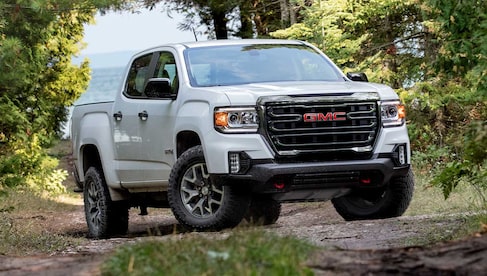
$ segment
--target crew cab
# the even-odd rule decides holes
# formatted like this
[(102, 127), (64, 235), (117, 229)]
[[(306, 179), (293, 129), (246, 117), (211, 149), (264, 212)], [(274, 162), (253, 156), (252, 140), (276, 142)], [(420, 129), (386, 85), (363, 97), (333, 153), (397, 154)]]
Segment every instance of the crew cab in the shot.
[(128, 65), (113, 101), (75, 106), (72, 114), (71, 132), (75, 169), (79, 185), (83, 188), (86, 219), (90, 236), (100, 238), (126, 233), (128, 225), (128, 208), (139, 207), (144, 215), (148, 207), (170, 208), (181, 225), (191, 230), (217, 230), (235, 226), (243, 220), (264, 224), (276, 223), (280, 214), (281, 203), (331, 200), (338, 213), (347, 220), (388, 218), (403, 215), (411, 200), (415, 183), (410, 164), (411, 150), (406, 126), (405, 109), (396, 93), (389, 86), (368, 82), (364, 74), (345, 74), (319, 49), (302, 40), (224, 40), (169, 44), (145, 50), (133, 56)]

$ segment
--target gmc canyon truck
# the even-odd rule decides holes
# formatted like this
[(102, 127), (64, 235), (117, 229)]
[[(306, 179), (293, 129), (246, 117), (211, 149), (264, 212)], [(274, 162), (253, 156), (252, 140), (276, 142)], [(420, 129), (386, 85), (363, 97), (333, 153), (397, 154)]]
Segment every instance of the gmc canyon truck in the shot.
[(235, 226), (243, 220), (269, 225), (277, 221), (283, 202), (323, 201), (331, 200), (337, 212), (346, 220), (377, 219), (399, 216), (405, 212), (412, 198), (414, 182), (410, 161), (410, 146), (405, 119), (405, 110), (396, 93), (388, 86), (368, 82), (364, 73), (343, 74), (324, 53), (306, 42), (283, 40), (220, 40), (214, 41), (171, 44), (149, 49), (134, 55), (126, 69), (114, 101), (74, 106), (71, 131), (75, 169), (79, 187), (83, 188), (85, 214), (90, 237), (102, 238), (125, 233), (128, 227), (128, 208), (137, 207), (145, 214), (148, 207), (170, 208), (180, 224), (193, 231), (218, 230)]

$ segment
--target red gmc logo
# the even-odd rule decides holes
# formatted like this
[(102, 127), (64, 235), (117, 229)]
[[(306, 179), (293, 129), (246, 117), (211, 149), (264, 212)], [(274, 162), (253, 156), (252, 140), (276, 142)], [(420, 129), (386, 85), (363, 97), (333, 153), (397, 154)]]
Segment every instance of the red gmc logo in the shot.
[(344, 112), (329, 112), (325, 114), (323, 113), (304, 113), (303, 118), (304, 122), (309, 122), (330, 121), (342, 121), (346, 120), (346, 113)]

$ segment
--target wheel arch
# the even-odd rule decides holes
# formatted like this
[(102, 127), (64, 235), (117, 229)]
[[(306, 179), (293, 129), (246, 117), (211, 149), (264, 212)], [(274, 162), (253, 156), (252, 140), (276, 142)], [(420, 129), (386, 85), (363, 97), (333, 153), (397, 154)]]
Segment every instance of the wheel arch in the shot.
[(188, 149), (198, 145), (202, 145), (201, 140), (199, 136), (196, 132), (192, 131), (182, 131), (177, 134), (176, 141), (176, 156), (177, 158)]
[(89, 168), (89, 167), (94, 166), (100, 169), (103, 174), (104, 170), (102, 164), (100, 155), (97, 147), (93, 144), (88, 144), (83, 146), (81, 150), (82, 162), (82, 170), (83, 174), (85, 174)]
[[(111, 200), (116, 201), (125, 200), (131, 197), (125, 191), (120, 189), (115, 185), (110, 185), (110, 177), (113, 178), (113, 176), (108, 175), (105, 173), (105, 169), (100, 152), (98, 148), (95, 144), (86, 144), (81, 147), (80, 152), (81, 162), (82, 166), (81, 170), (82, 174), (80, 176), (84, 182), (84, 176), (90, 167), (95, 167), (99, 168), (102, 175), (107, 183), (109, 192), (111, 197)], [(109, 174), (112, 173), (113, 174), (115, 172), (108, 172)]]

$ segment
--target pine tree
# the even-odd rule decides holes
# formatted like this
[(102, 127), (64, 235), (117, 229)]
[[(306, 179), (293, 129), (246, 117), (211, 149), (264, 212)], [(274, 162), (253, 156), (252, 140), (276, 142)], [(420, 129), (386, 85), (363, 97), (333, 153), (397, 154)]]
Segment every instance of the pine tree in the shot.
[(78, 54), (83, 36), (83, 24), (91, 22), (98, 8), (106, 8), (119, 2), (115, 1), (95, 1), (35, 0), (28, 1), (20, 0), (5, 0), (0, 3), (0, 109), (2, 113), (0, 119), (0, 187), (24, 184), (37, 175), (45, 176), (44, 184), (48, 185), (50, 173), (55, 164), (46, 154), (44, 149), (58, 136), (62, 122), (66, 120), (66, 107), (71, 105), (86, 88), (90, 77), (90, 72), (87, 60), (78, 66), (71, 64), (72, 56)]

